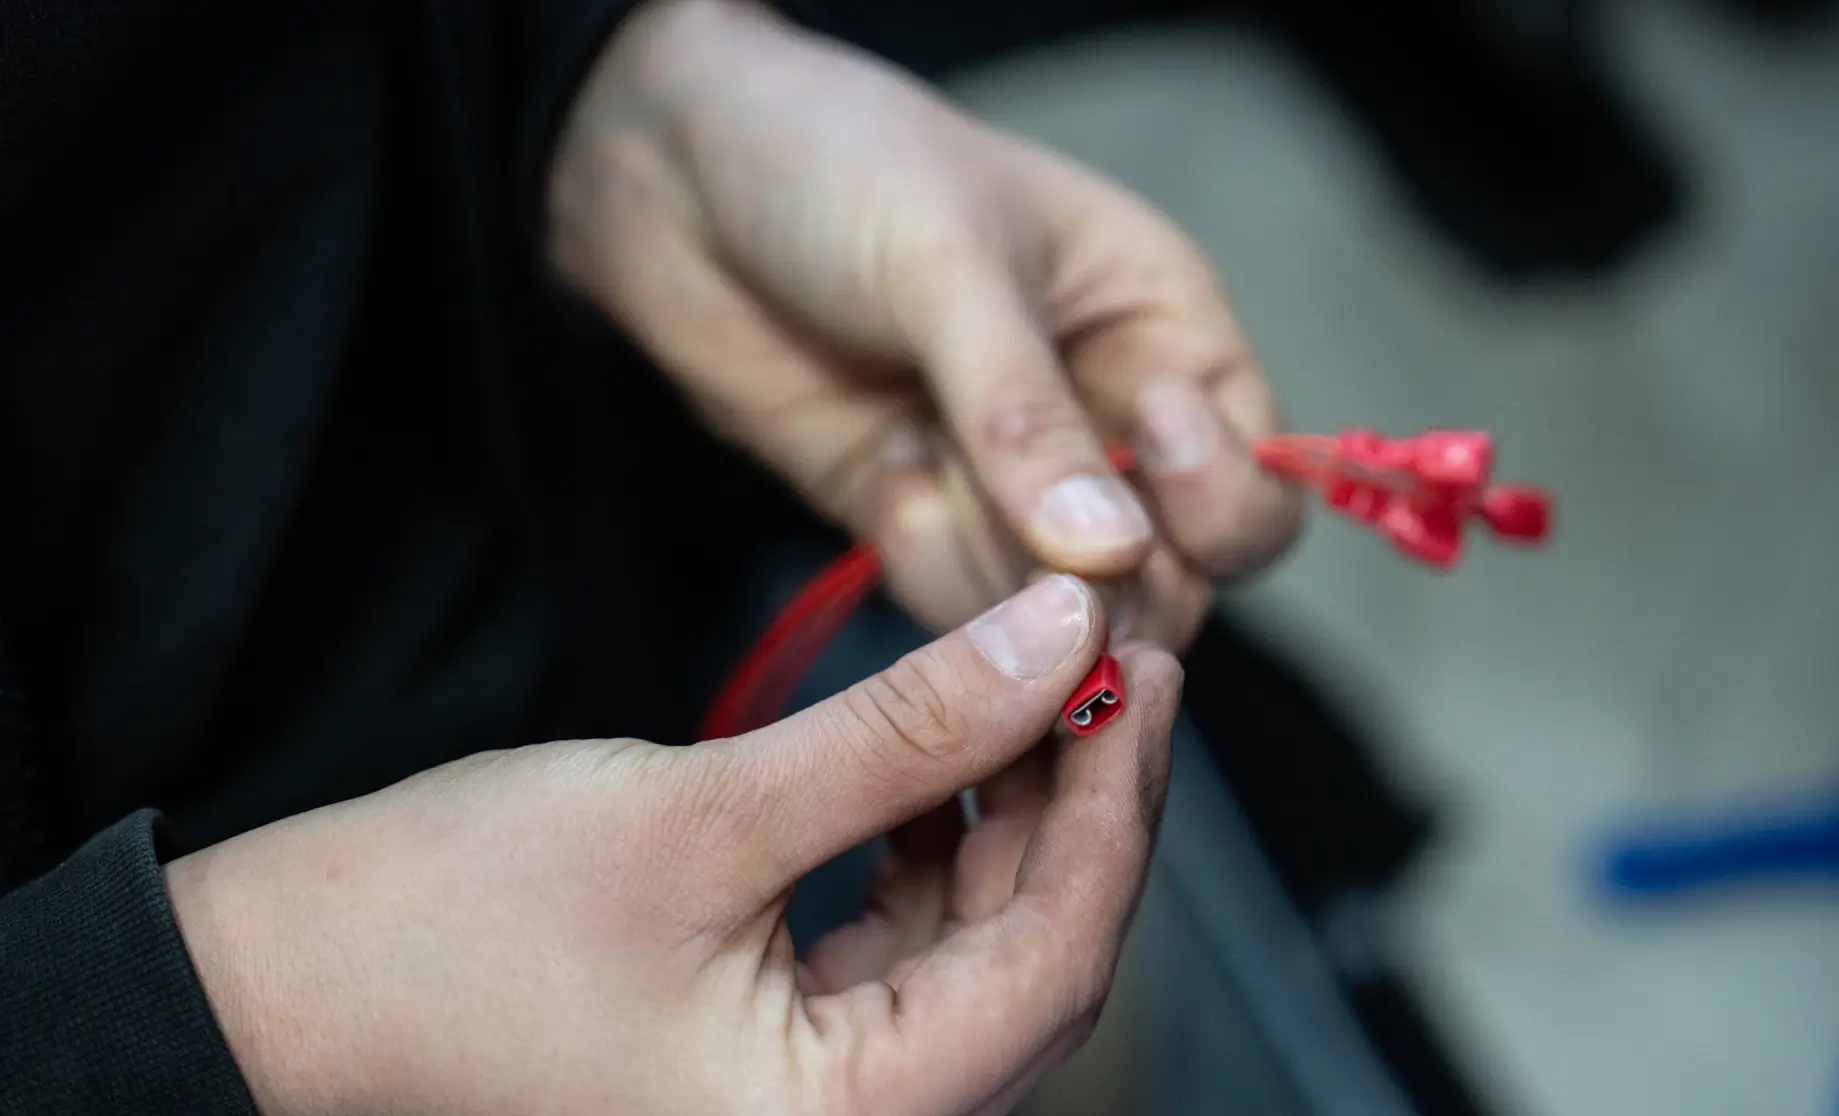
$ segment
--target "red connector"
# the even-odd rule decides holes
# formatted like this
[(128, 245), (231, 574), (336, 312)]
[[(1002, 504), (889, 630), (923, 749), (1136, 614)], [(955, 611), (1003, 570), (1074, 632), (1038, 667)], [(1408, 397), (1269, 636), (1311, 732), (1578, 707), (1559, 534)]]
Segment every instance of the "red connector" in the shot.
[[(718, 695), (701, 727), (701, 740), (729, 737), (760, 727), (776, 719), (798, 684), (880, 578), (879, 557), (869, 544), (857, 544), (817, 575), (780, 613)], [(1125, 691), (1120, 664), (1106, 650), (1063, 707), (1062, 720), (1070, 731), (1081, 737), (1093, 734), (1124, 710)]]
[[(1266, 471), (1319, 490), (1329, 509), (1374, 528), (1403, 553), (1437, 570), (1453, 569), (1461, 557), (1467, 523), (1479, 522), (1500, 542), (1532, 545), (1545, 541), (1551, 530), (1551, 498), (1539, 488), (1490, 485), (1495, 446), (1486, 432), (1437, 430), (1406, 438), (1388, 439), (1368, 430), (1351, 429), (1334, 436), (1286, 435), (1263, 439), (1254, 446), (1257, 458)], [(782, 611), (721, 692), (701, 727), (703, 740), (738, 735), (776, 720), (794, 689), (880, 578), (880, 559), (870, 544), (857, 544), (813, 579)], [(1077, 737), (1094, 735), (1124, 711), (1127, 700), (1121, 668), (1107, 650), (1062, 708), (1062, 724)], [(1126, 447), (1110, 449), (1113, 466), (1126, 473), (1135, 467), (1134, 457)]]
[[(858, 543), (814, 577), (782, 610), (720, 692), (700, 728), (700, 740), (729, 737), (759, 728), (776, 719), (798, 684), (880, 578), (879, 556), (870, 544)], [(1125, 692), (1120, 665), (1106, 650), (1063, 708), (1062, 722), (1079, 737), (1092, 735), (1124, 710)], [(1113, 447), (1108, 451), (1113, 466), (1123, 472), (1134, 468), (1134, 454), (1126, 447)]]
[(1125, 710), (1126, 693), (1121, 667), (1106, 647), (1098, 661), (1064, 705), (1062, 711), (1062, 722), (1070, 732), (1079, 737), (1094, 735)]
[(1551, 500), (1539, 489), (1521, 486), (1490, 487), (1494, 450), (1492, 436), (1480, 431), (1432, 431), (1409, 438), (1387, 439), (1369, 430), (1352, 429), (1335, 436), (1291, 435), (1267, 438), (1256, 446), (1257, 459), (1269, 471), (1320, 490), (1327, 508), (1374, 528), (1404, 553), (1436, 569), (1451, 569), (1462, 555), (1465, 526), (1471, 521), (1481, 522), (1499, 541), (1520, 544), (1542, 543), (1550, 534)]

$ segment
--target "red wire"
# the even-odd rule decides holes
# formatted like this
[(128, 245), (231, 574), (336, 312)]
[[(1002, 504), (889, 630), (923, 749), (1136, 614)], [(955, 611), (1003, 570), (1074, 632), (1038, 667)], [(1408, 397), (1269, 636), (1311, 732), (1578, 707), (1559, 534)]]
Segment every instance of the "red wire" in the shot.
[[(776, 720), (800, 683), (861, 602), (880, 582), (881, 560), (871, 544), (859, 542), (819, 573), (784, 607), (720, 692), (701, 726), (702, 740), (729, 737), (755, 729)], [(1380, 477), (1339, 457), (1337, 437), (1314, 435), (1282, 435), (1259, 440), (1253, 447), (1258, 461), (1269, 472), (1326, 492), (1337, 481), (1352, 479), (1388, 487), (1408, 484), (1409, 478)], [(1105, 720), (1122, 710), (1124, 693), (1115, 662), (1104, 656), (1076, 693), (1064, 715), (1070, 728), (1080, 735), (1102, 727), (1102, 720), (1079, 719), (1079, 704), (1102, 692), (1108, 707)], [(1545, 539), (1549, 499), (1536, 489), (1489, 489), (1537, 504), (1535, 522), (1520, 523), (1533, 513), (1516, 507), (1495, 516), (1515, 521), (1515, 525), (1501, 526), (1489, 521), (1505, 538), (1536, 542)], [(1135, 469), (1135, 457), (1127, 447), (1115, 446), (1107, 450), (1113, 464), (1121, 473)]]
[[(797, 687), (859, 605), (880, 582), (881, 561), (872, 544), (860, 541), (818, 573), (779, 613), (721, 690), (701, 725), (700, 740), (728, 737), (754, 730), (776, 719)], [(1124, 472), (1134, 468), (1135, 457), (1128, 447), (1116, 446), (1107, 451), (1114, 467)]]
[(769, 723), (854, 610), (880, 580), (880, 557), (869, 543), (857, 543), (813, 578), (781, 611), (731, 677), (712, 706), (702, 726), (702, 739), (737, 735)]

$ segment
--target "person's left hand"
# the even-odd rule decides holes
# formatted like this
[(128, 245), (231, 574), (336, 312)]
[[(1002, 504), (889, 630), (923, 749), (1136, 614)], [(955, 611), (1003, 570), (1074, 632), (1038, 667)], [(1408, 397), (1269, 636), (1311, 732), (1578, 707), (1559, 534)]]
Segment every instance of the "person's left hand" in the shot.
[[(550, 181), (550, 254), (564, 276), (644, 345), (718, 431), (780, 473), (823, 513), (880, 548), (895, 596), (934, 631), (961, 624), (1046, 566), (1112, 583), (1110, 612), (1130, 633), (1178, 650), (1191, 640), (1209, 600), (1209, 581), (1242, 577), (1267, 565), (1296, 535), (1300, 512), (1294, 494), (1256, 469), (1249, 443), (1279, 426), (1267, 386), (1204, 257), (1142, 200), (1059, 157), (981, 124), (894, 68), (793, 26), (763, 8), (736, 0), (651, 0), (617, 33), (584, 86), (560, 142)], [(1136, 446), (1143, 492), (1117, 476), (1103, 450), (1113, 440)]]

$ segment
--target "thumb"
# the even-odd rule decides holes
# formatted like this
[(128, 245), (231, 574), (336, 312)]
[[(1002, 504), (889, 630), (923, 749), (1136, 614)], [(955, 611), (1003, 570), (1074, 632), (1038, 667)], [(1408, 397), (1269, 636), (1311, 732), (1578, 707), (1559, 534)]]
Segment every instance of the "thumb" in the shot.
[(1110, 464), (1101, 437), (1063, 366), (1052, 336), (1044, 330), (1011, 271), (977, 253), (914, 271), (907, 297), (915, 354), (945, 422), (1001, 516), (1044, 565), (1092, 576), (1117, 576), (1136, 568), (1152, 543), (1152, 522), (1143, 502)]
[(753, 733), (692, 748), (686, 761), (715, 765), (698, 776), (727, 788), (717, 799), (731, 815), (720, 824), (726, 848), (750, 861), (743, 876), (758, 884), (761, 899), (777, 894), (815, 867), (946, 802), (955, 794), (1002, 771), (1051, 732), (1066, 697), (1096, 660), (1103, 643), (1096, 596), (1086, 583), (1069, 575), (1043, 578), (963, 627), (905, 656), (893, 666), (798, 714)]

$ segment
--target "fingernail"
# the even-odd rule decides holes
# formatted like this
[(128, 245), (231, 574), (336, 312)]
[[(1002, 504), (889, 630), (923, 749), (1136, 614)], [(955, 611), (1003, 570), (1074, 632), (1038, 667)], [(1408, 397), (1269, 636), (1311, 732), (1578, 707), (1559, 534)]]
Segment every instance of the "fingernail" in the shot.
[(1024, 682), (1053, 672), (1081, 646), (1093, 622), (1093, 602), (1087, 586), (1074, 577), (1058, 573), (1034, 583), (971, 622), (966, 630), (974, 646), (1003, 674)]
[(1132, 490), (1120, 479), (1108, 476), (1080, 475), (1063, 479), (1047, 491), (1039, 506), (1037, 521), (1044, 531), (1071, 547), (1122, 549), (1136, 546), (1150, 538), (1151, 526), (1147, 512)]
[(1147, 468), (1159, 472), (1176, 472), (1197, 469), (1214, 459), (1221, 451), (1221, 428), (1205, 398), (1192, 382), (1185, 380), (1162, 380), (1149, 384), (1139, 396), (1139, 457)]

